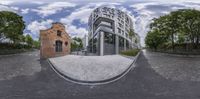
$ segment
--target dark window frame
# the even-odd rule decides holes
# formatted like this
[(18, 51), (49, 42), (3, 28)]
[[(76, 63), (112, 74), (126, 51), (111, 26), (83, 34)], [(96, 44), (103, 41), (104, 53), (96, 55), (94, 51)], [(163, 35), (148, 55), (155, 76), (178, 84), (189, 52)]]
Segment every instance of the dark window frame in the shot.
[(57, 31), (57, 36), (61, 36), (60, 37), (62, 36), (62, 31), (58, 30)]
[(62, 49), (63, 45), (62, 47), (63, 43), (63, 42), (59, 40), (58, 40), (56, 41), (55, 42), (55, 51), (58, 52), (62, 52), (63, 51), (63, 47)]

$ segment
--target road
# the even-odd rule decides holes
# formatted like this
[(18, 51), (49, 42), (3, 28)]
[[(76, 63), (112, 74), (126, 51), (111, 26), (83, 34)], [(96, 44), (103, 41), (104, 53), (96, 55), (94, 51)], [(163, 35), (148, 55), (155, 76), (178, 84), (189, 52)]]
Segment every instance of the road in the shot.
[[(200, 99), (200, 88), (198, 64), (199, 64), (200, 58), (196, 57), (193, 58), (174, 56), (143, 51), (140, 55), (136, 63), (136, 67), (130, 71), (127, 75), (115, 82), (109, 83), (110, 84), (91, 86), (93, 85), (80, 85), (66, 81), (55, 73), (48, 64), (46, 60), (39, 60), (39, 55), (37, 50), (33, 52), (23, 53), (24, 54), (9, 56), (0, 56), (0, 71), (1, 75), (0, 84), (0, 98), (3, 99)], [(19, 71), (20, 73), (14, 73), (10, 76), (13, 71)], [(32, 73), (22, 73), (27, 70)], [(7, 74), (2, 77), (2, 73)], [(181, 74), (183, 76), (177, 76)]]

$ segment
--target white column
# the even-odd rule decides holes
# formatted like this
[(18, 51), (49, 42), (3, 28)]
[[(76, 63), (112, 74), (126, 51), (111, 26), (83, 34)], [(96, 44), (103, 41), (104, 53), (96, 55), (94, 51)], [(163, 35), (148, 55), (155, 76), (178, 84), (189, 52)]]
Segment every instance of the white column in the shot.
[(100, 34), (100, 56), (103, 56), (104, 54), (104, 32), (101, 31)]
[(114, 53), (119, 54), (119, 36), (115, 35), (115, 50), (116, 52)]

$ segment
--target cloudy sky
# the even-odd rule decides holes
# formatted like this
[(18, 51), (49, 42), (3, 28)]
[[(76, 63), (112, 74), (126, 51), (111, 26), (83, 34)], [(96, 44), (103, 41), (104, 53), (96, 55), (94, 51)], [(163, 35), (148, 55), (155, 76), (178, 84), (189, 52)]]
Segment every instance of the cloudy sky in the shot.
[(73, 37), (78, 36), (78, 37), (82, 37), (89, 32), (87, 32), (88, 27), (87, 25), (88, 21), (88, 17), (93, 10), (98, 7), (104, 5), (117, 8), (124, 11), (132, 16), (132, 18), (134, 21), (134, 28), (136, 32), (140, 35), (141, 39), (141, 43), (144, 47), (144, 39), (148, 30), (149, 30), (149, 24), (153, 18), (154, 18), (167, 14), (171, 11), (174, 11), (179, 9), (183, 9), (187, 8), (200, 10), (200, 0), (0, 0), (0, 11), (6, 10), (7, 11), (12, 11), (17, 13), (22, 16), (25, 22), (26, 26), (26, 28), (24, 32), (26, 36), (26, 34), (30, 34), (34, 39), (38, 39), (39, 35), (39, 30), (44, 29), (51, 27), (51, 23), (54, 22), (60, 22), (64, 24), (65, 24), (67, 32)]

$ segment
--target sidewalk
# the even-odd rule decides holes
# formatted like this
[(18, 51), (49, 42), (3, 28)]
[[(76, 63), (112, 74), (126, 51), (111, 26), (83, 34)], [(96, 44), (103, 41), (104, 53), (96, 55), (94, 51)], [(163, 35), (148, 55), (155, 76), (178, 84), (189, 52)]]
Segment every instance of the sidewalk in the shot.
[(83, 56), (71, 55), (67, 55), (62, 57), (50, 58), (49, 60), (52, 65), (54, 69), (62, 75), (66, 77), (71, 80), (74, 80), (80, 82), (100, 82), (108, 80), (116, 77), (123, 74), (125, 72), (131, 67), (133, 62), (135, 58), (127, 58), (123, 56), (119, 55), (115, 55), (97, 56)]

